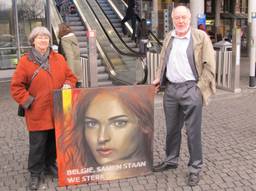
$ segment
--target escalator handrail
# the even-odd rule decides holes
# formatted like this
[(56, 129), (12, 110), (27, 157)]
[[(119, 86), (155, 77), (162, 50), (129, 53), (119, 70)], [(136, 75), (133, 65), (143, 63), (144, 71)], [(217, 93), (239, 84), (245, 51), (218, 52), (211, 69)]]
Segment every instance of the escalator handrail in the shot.
[[(120, 50), (115, 44), (109, 36), (106, 30), (101, 22), (98, 17), (94, 10), (90, 4), (90, 3), (87, 2), (96, 19), (100, 25), (103, 31), (111, 44), (116, 50), (119, 54), (127, 56), (135, 57), (139, 57), (143, 55), (144, 54), (138, 53), (126, 53)], [(122, 41), (124, 41), (121, 38), (119, 39)], [(106, 16), (105, 13), (104, 15)], [(116, 30), (115, 31), (116, 33)]]
[[(150, 29), (149, 32), (149, 33), (152, 37), (153, 35), (154, 40), (157, 42), (160, 47), (162, 47), (162, 43), (155, 35)], [(120, 3), (124, 3), (123, 4), (127, 9), (128, 6), (125, 1), (121, 0), (120, 1)], [(108, 1), (112, 7), (112, 9), (114, 5), (115, 7), (114, 3), (110, 3), (109, 1), (111, 0), (108, 0)], [(119, 13), (122, 14), (121, 12)], [(122, 16), (124, 15), (120, 15)], [(115, 11), (115, 8), (114, 9)], [(129, 23), (128, 24), (129, 26)]]
[(161, 48), (163, 46), (163, 44), (155, 35), (151, 30), (148, 31), (149, 33)]
[[(108, 67), (109, 72), (109, 74), (113, 80), (114, 78), (115, 81), (119, 81), (117, 82), (128, 85), (132, 84), (128, 82), (117, 78), (115, 73), (112, 72), (115, 72), (110, 70), (114, 70), (112, 69), (109, 70), (109, 69)], [(80, 59), (81, 58), (88, 60), (88, 58), (89, 60), (88, 55), (80, 55)], [(60, 22), (64, 22), (63, 21), (61, 17), (60, 16), (58, 11), (57, 11), (58, 17), (59, 18), (61, 18), (61, 19), (57, 20)], [(55, 6), (55, 12), (57, 9), (56, 8)], [(84, 22), (83, 20), (82, 22)]]
[(144, 73), (144, 77), (141, 81), (136, 83), (137, 84), (145, 84), (147, 82), (148, 74), (148, 66), (146, 62), (145, 63), (144, 59), (140, 58), (141, 60), (142, 66)]
[(105, 16), (109, 23), (112, 27), (117, 35), (121, 41), (125, 46), (127, 49), (133, 53), (138, 56), (145, 56), (140, 52), (135, 51), (127, 45), (119, 34), (115, 27), (113, 25), (104, 11), (97, 0), (95, 0), (98, 5), (100, 8), (102, 12)]
[[(54, 6), (55, 4), (54, 5), (54, 0), (51, 0), (50, 3), (50, 10), (51, 8), (50, 12), (53, 17), (51, 18), (53, 19), (57, 22), (55, 23), (63, 23), (63, 19), (62, 18), (57, 10), (56, 6)], [(57, 32), (58, 30), (58, 26), (54, 26), (53, 22), (51, 22), (52, 28), (53, 28), (53, 32), (55, 33), (57, 43), (59, 43), (59, 40)], [(55, 17), (55, 14), (57, 14), (57, 17)]]
[[(143, 71), (144, 73), (144, 77), (141, 81), (137, 82), (137, 84), (141, 84), (146, 82), (148, 73), (147, 71), (148, 71), (147, 65), (144, 61), (142, 57), (139, 57), (142, 64)], [(112, 41), (108, 35), (106, 31), (100, 22), (98, 18), (98, 17), (96, 18), (98, 23), (100, 23), (100, 26), (106, 36), (111, 44), (112, 44), (115, 49), (114, 45), (115, 46)], [(131, 85), (131, 83), (120, 79), (118, 78), (110, 72), (111, 77), (118, 81), (123, 83), (124, 84)], [(88, 2), (87, 0), (85, 1), (88, 6), (88, 7), (94, 15), (95, 17), (95, 13), (91, 6)], [(121, 53), (117, 51), (118, 49), (115, 50), (120, 54)], [(135, 57), (137, 57), (136, 55)]]
[[(96, 44), (97, 48), (99, 51), (102, 57), (102, 58), (105, 62), (105, 63), (107, 66), (109, 73), (111, 76), (115, 76), (116, 74), (116, 73), (112, 64), (107, 56), (106, 56), (99, 43), (96, 38)], [(82, 10), (81, 12), (79, 5), (78, 7), (78, 2), (74, 0), (73, 2), (76, 7), (76, 8), (81, 19), (81, 20), (86, 27), (88, 31), (92, 29), (91, 28), (89, 24), (83, 14), (81, 14)], [(88, 4), (87, 1), (86, 3)]]
[[(102, 28), (105, 34), (110, 42), (113, 46), (118, 52), (119, 53), (123, 55), (135, 57), (139, 58), (142, 64), (142, 66), (144, 73), (144, 78), (139, 82), (136, 83), (138, 84), (142, 84), (146, 83), (148, 75), (148, 68), (146, 63), (144, 62), (143, 57), (144, 56), (146, 55), (141, 53), (137, 54), (130, 54), (124, 53), (117, 47), (116, 46), (113, 42), (112, 40), (107, 33), (104, 27), (99, 19), (97, 15), (91, 6), (90, 3), (87, 2), (92, 12), (94, 13), (95, 17)], [(109, 21), (108, 17), (106, 15), (98, 3), (97, 1), (97, 3), (104, 15), (108, 20)], [(122, 42), (126, 45), (126, 42), (125, 44), (122, 38), (120, 38)], [(112, 28), (114, 28), (111, 22), (108, 22), (111, 24)], [(120, 37), (119, 33), (118, 35), (117, 33), (118, 37)], [(116, 33), (118, 32), (114, 29)]]
[[(113, 80), (114, 79), (116, 81), (117, 81), (122, 84), (130, 85), (132, 84), (128, 82), (120, 79), (118, 78), (110, 72), (109, 74)], [(89, 59), (88, 56), (82, 55), (84, 56), (81, 56), (79, 57), (87, 60)], [(138, 84), (139, 84), (143, 83), (144, 84), (143, 82), (146, 82), (145, 77), (142, 81), (137, 83)], [(148, 70), (147, 68), (146, 70)]]
[[(112, 8), (121, 20), (122, 18), (123, 20), (125, 13), (123, 14), (112, 0), (107, 0), (109, 4), (110, 4)], [(125, 25), (126, 25), (130, 33), (132, 33), (132, 29), (128, 21)], [(119, 0), (119, 4), (120, 2), (121, 1), (121, 4), (125, 6), (123, 7), (127, 9), (128, 7), (128, 5), (122, 0), (120, 0)]]

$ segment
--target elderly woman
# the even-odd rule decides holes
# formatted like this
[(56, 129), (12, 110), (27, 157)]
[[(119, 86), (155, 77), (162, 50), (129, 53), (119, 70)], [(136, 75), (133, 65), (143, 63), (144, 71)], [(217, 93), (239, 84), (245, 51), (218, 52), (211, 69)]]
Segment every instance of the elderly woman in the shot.
[(21, 57), (11, 81), (11, 95), (25, 110), (25, 118), (27, 127), (29, 134), (29, 145), (28, 168), (31, 175), (29, 186), (31, 190), (37, 190), (39, 186), (40, 178), (41, 173), (47, 172), (52, 174), (53, 176), (57, 176), (56, 157), (56, 149), (53, 110), (53, 90), (58, 89), (75, 87), (77, 79), (69, 68), (63, 56), (51, 50), (50, 45), (51, 39), (51, 35), (47, 28), (43, 27), (35, 27), (29, 36), (29, 41), (32, 46), (32, 50)]

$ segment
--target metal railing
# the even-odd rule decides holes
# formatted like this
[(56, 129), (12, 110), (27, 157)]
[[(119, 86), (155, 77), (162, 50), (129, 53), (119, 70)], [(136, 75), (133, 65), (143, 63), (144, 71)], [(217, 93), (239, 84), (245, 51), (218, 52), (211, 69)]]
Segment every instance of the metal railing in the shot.
[(160, 58), (159, 53), (151, 52), (147, 52), (146, 56), (146, 60), (148, 67), (148, 76), (147, 83), (150, 84), (152, 83), (156, 76), (156, 72), (158, 67), (160, 63)]
[(232, 72), (232, 51), (215, 51), (216, 63), (216, 82), (217, 88), (225, 89), (228, 90), (232, 90), (232, 82), (234, 78), (233, 79)]
[(54, 0), (50, 0), (49, 3), (50, 1), (50, 7), (51, 23), (52, 29), (54, 34), (56, 38), (57, 43), (59, 43), (58, 32), (59, 28), (58, 30), (59, 27), (57, 26), (64, 21), (63, 20), (59, 13), (58, 12), (57, 8), (56, 8)]
[[(234, 71), (236, 66), (235, 65), (232, 58), (234, 56), (231, 50), (221, 51), (222, 50), (217, 50), (216, 52), (215, 50), (216, 64), (216, 84), (217, 88), (230, 91), (237, 92), (238, 87), (235, 86), (235, 81), (239, 78)], [(148, 68), (148, 77), (147, 81), (150, 85), (155, 78), (157, 69), (160, 63), (160, 58), (159, 53), (149, 52), (147, 52), (147, 58), (146, 56)]]

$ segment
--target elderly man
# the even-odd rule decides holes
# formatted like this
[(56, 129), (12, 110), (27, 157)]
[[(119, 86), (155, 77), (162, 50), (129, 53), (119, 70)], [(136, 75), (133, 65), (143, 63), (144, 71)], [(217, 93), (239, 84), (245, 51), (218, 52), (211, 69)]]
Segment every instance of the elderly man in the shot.
[(166, 140), (166, 156), (165, 160), (153, 168), (154, 172), (177, 168), (180, 151), (181, 139), (181, 130), (184, 124), (186, 128), (189, 154), (190, 158), (188, 164), (189, 170), (188, 185), (193, 186), (197, 185), (199, 181), (199, 173), (201, 170), (203, 162), (202, 157), (201, 132), (202, 112), (202, 104), (207, 104), (209, 96), (215, 93), (215, 63), (214, 52), (211, 41), (208, 36), (204, 31), (196, 29), (190, 27), (191, 19), (191, 14), (189, 9), (184, 6), (179, 6), (173, 9), (172, 18), (175, 29), (166, 35), (160, 57), (160, 66), (157, 74), (157, 78), (153, 81), (156, 91), (159, 91), (160, 87), (165, 87), (165, 91), (163, 99), (167, 133)]

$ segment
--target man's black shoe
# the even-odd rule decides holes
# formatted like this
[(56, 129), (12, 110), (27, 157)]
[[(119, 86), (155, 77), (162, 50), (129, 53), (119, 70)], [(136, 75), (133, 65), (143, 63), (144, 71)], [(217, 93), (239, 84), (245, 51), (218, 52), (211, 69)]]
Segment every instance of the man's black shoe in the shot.
[(31, 176), (29, 183), (29, 189), (32, 191), (34, 191), (38, 189), (39, 188), (39, 184), (40, 178), (39, 176)]
[(163, 162), (159, 164), (155, 166), (154, 166), (152, 170), (154, 171), (152, 172), (157, 172), (164, 171), (170, 169), (176, 169), (177, 167), (177, 165), (175, 164), (169, 165), (171, 164), (167, 164)]
[(121, 23), (122, 31), (125, 36), (127, 33), (127, 31), (124, 23)]
[(188, 179), (188, 185), (191, 186), (196, 186), (199, 182), (199, 174), (197, 173), (190, 173)]
[(47, 167), (46, 170), (46, 174), (51, 175), (55, 178), (58, 178), (58, 169), (56, 165), (51, 165)]

